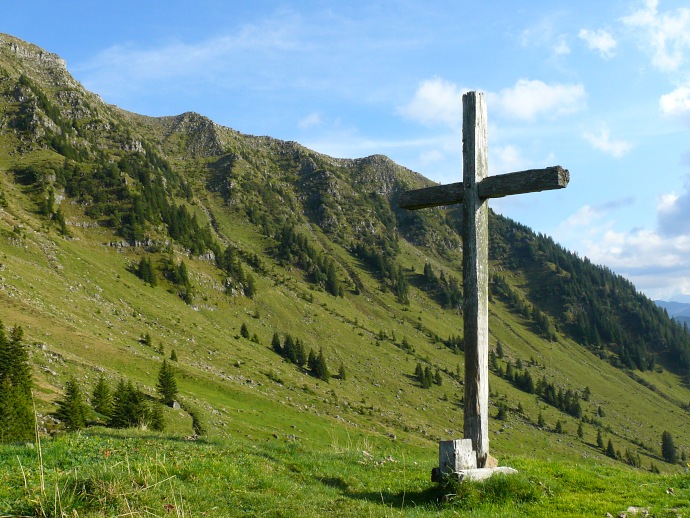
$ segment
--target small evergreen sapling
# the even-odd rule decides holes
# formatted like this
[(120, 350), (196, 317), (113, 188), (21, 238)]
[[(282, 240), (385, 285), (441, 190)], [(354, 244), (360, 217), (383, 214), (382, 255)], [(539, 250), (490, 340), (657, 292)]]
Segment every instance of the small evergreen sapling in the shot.
[(171, 406), (177, 394), (177, 386), (173, 367), (164, 359), (159, 371), (158, 378), (157, 389), (161, 397), (161, 402), (167, 406)]

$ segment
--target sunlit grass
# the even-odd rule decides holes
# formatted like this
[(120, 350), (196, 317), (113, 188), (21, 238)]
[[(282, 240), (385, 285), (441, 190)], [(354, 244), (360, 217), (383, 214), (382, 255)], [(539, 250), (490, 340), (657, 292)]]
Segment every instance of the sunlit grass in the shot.
[(615, 516), (632, 506), (646, 509), (654, 516), (685, 516), (690, 510), (690, 478), (686, 475), (654, 475), (612, 466), (548, 461), (516, 457), (508, 461), (520, 471), (517, 475), (498, 475), (486, 482), (437, 485), (429, 481), (430, 464), (423, 459), (406, 455), (404, 451), (365, 439), (337, 443), (315, 451), (295, 441), (280, 439), (257, 442), (230, 439), (193, 441), (141, 431), (116, 431), (93, 428), (86, 433), (67, 434), (43, 442), (41, 464), (37, 445), (5, 446), (0, 448), (0, 516), (8, 516), (280, 516), (426, 516), (605, 516), (607, 512)]

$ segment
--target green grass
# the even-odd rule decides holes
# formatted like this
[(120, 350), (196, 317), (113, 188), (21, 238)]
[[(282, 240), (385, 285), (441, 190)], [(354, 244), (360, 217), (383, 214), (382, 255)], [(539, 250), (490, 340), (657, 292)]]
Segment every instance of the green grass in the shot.
[(690, 478), (687, 474), (654, 475), (612, 466), (515, 457), (506, 460), (520, 472), (515, 476), (498, 475), (483, 483), (467, 482), (442, 486), (429, 482), (431, 463), (423, 451), (408, 451), (398, 445), (364, 437), (314, 448), (287, 437), (258, 441), (240, 439), (189, 440), (147, 432), (91, 429), (86, 432), (58, 436), (39, 445), (0, 446), (0, 516), (294, 516), (552, 516), (604, 516), (608, 512), (615, 516), (633, 506), (648, 509), (652, 516), (682, 516), (690, 512)]

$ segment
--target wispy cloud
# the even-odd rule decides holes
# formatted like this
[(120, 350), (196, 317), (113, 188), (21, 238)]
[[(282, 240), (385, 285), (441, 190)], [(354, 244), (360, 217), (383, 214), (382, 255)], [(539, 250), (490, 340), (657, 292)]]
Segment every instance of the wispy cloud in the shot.
[(628, 278), (640, 289), (653, 298), (671, 298), (690, 294), (690, 223), (690, 193), (687, 188), (681, 195), (670, 193), (659, 197), (657, 208), (657, 223), (654, 229), (639, 228), (623, 231), (614, 230), (617, 210), (626, 208), (635, 201), (630, 198), (616, 200), (596, 206), (582, 206), (559, 226), (557, 234), (572, 243), (577, 242), (577, 248), (595, 263), (605, 264)]
[(601, 29), (596, 31), (594, 31), (587, 29), (581, 29), (578, 34), (579, 38), (585, 41), (589, 49), (597, 51), (602, 58), (607, 59), (614, 56), (617, 42), (610, 32)]
[(566, 55), (570, 54), (571, 50), (565, 35), (560, 35), (554, 47), (554, 53), (557, 55)]
[(422, 82), (415, 93), (413, 98), (405, 105), (400, 108), (399, 112), (406, 117), (428, 126), (442, 125), (454, 128), (461, 126), (462, 116), (462, 98), (463, 90), (453, 83), (437, 77)]
[(538, 80), (519, 79), (513, 87), (503, 89), (496, 93), (487, 94), (489, 106), (510, 117), (525, 120), (533, 120), (539, 116), (555, 117), (580, 111), (585, 107), (586, 95), (584, 86), (580, 84), (548, 84)]
[(599, 150), (616, 158), (620, 158), (629, 152), (633, 147), (631, 143), (620, 139), (613, 139), (608, 128), (602, 126), (598, 133), (588, 132), (584, 133), (583, 138), (591, 144), (594, 148)]
[(307, 129), (320, 126), (322, 125), (322, 119), (321, 115), (317, 112), (312, 112), (298, 121), (297, 126), (301, 129)]
[(644, 7), (621, 19), (624, 25), (639, 32), (642, 38), (641, 45), (645, 48), (649, 48), (652, 53), (652, 64), (661, 71), (670, 72), (676, 71), (686, 61), (686, 54), (690, 49), (690, 9), (682, 7), (673, 11), (659, 12), (658, 8), (659, 4), (658, 0), (645, 0)]

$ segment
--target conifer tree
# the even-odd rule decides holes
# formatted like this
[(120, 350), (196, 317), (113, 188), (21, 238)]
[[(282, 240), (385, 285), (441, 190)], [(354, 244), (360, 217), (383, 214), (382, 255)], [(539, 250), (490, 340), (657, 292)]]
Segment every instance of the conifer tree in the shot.
[(611, 439), (609, 439), (605, 453), (608, 457), (616, 459), (616, 453)]
[(245, 323), (242, 323), (241, 329), (240, 330), (240, 334), (243, 338), (247, 339), (251, 336), (250, 335), (249, 331)]
[(507, 409), (505, 404), (501, 403), (498, 406), (498, 412), (496, 418), (499, 420), (506, 420), (507, 418)]
[(330, 378), (330, 376), (323, 351), (323, 349), (320, 349), (318, 354), (315, 359), (314, 365), (314, 369), (312, 371), (313, 376), (324, 381), (328, 381)]
[(415, 369), (415, 376), (420, 383), (420, 384), (423, 383), (424, 377), (424, 371), (421, 363), (419, 362), (418, 362)]
[(339, 368), (338, 377), (341, 381), (344, 381), (346, 378), (346, 373), (345, 366), (343, 362), (342, 361)]
[(280, 339), (278, 332), (274, 332), (274, 334), (272, 338), (271, 345), (273, 351), (282, 356), (282, 347)]
[(248, 274), (246, 277), (244, 293), (246, 297), (250, 298), (250, 299), (254, 297), (256, 293), (256, 283), (254, 278), (252, 274)]
[(308, 353), (307, 367), (309, 371), (313, 373), (315, 371), (316, 367), (316, 362), (317, 358), (316, 354), (313, 349), (310, 348), (309, 355)]
[(173, 361), (177, 362), (178, 360), (177, 354), (176, 353), (174, 349), (171, 352), (170, 356), (170, 360)]
[(177, 394), (177, 386), (173, 367), (164, 359), (159, 371), (158, 378), (157, 389), (161, 397), (161, 402), (167, 406), (171, 406)]
[(584, 432), (581, 421), (578, 425), (577, 434), (580, 439), (583, 439), (584, 435)]
[(127, 383), (122, 377), (119, 381), (113, 394), (113, 406), (110, 417), (108, 421), (108, 426), (116, 428), (125, 428), (131, 426), (133, 419), (131, 409), (131, 394), (134, 390), (131, 382)]
[(157, 431), (164, 431), (165, 427), (165, 422), (163, 410), (163, 405), (159, 403), (154, 402), (151, 407), (150, 412), (150, 425), (152, 430)]
[(91, 399), (91, 404), (94, 411), (108, 418), (110, 417), (113, 407), (113, 397), (109, 386), (102, 375), (94, 388)]
[(597, 447), (603, 450), (604, 449), (604, 445), (603, 438), (601, 432), (601, 430), (598, 430), (597, 435)]
[(282, 349), (282, 353), (284, 358), (292, 363), (296, 364), (298, 360), (297, 355), (297, 351), (295, 346), (295, 342), (293, 338), (290, 334), (286, 334)]
[(28, 354), (23, 344), (23, 331), (21, 327), (14, 327), (11, 331), (8, 338), (3, 325), (0, 321), (0, 443), (19, 441), (29, 439), (34, 435), (34, 415), (32, 409), (31, 387), (32, 383), (31, 371), (28, 361)]
[(676, 447), (674, 443), (673, 438), (670, 432), (666, 431), (662, 432), (662, 437), (661, 448), (662, 456), (667, 463), (674, 464), (677, 462), (678, 458)]
[(537, 423), (540, 428), (543, 428), (545, 425), (545, 420), (541, 411), (540, 410)]
[(63, 422), (68, 430), (78, 430), (86, 427), (88, 408), (83, 397), (82, 392), (75, 378), (71, 378), (65, 385), (65, 394), (62, 399), (57, 402), (58, 408), (55, 413), (56, 418)]
[(439, 369), (437, 368), (434, 375), (434, 380), (435, 384), (441, 386), (442, 384), (442, 378)]
[(139, 262), (136, 269), (136, 275), (145, 282), (149, 283), (153, 286), (157, 286), (157, 278), (152, 264), (150, 260), (147, 256), (144, 256)]
[(296, 363), (299, 367), (303, 367), (308, 361), (308, 356), (305, 348), (300, 339), (296, 339), (295, 344), (295, 350), (297, 359)]
[(434, 378), (431, 373), (431, 368), (427, 365), (424, 369), (424, 377), (422, 380), (422, 388), (431, 388), (431, 386), (434, 382)]
[(150, 413), (145, 394), (134, 387), (131, 381), (126, 382), (121, 378), (113, 394), (113, 409), (109, 420), (108, 421), (108, 426), (116, 428), (122, 428), (143, 426), (149, 422), (150, 418)]

